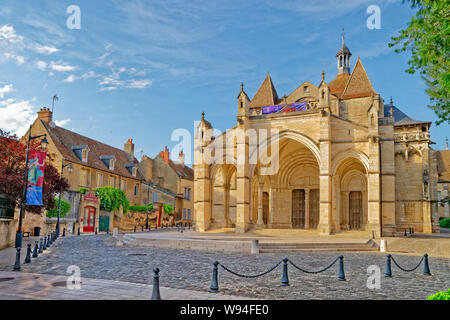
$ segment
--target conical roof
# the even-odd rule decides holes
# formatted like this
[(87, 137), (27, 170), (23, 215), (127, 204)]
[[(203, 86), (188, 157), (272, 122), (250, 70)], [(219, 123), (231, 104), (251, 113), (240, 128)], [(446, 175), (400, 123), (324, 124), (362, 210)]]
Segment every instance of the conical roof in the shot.
[(253, 98), (251, 102), (251, 107), (257, 107), (274, 105), (279, 101), (278, 96), (270, 76), (270, 74), (269, 73)]

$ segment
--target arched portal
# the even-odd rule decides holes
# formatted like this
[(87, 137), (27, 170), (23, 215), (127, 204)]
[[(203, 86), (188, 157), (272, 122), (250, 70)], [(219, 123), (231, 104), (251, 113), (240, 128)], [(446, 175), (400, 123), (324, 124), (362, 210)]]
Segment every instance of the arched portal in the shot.
[(213, 228), (226, 228), (233, 227), (236, 222), (236, 169), (234, 165), (225, 164), (221, 165), (218, 165), (213, 172), (212, 183), (212, 206), (211, 223)]
[(366, 230), (366, 226), (368, 221), (368, 190), (367, 173), (366, 168), (362, 161), (352, 156), (343, 158), (337, 165), (335, 173), (333, 177), (335, 214), (334, 217), (334, 224), (342, 230)]

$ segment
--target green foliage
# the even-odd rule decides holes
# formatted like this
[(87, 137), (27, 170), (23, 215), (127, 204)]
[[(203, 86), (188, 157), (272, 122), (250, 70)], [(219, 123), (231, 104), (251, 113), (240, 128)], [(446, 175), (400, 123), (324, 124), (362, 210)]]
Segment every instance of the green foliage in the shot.
[[(71, 206), (69, 202), (68, 202), (63, 199), (61, 199), (61, 211), (60, 216), (61, 218), (65, 217), (67, 213), (71, 210)], [(46, 214), (48, 218), (57, 217), (58, 215), (59, 198), (56, 198), (54, 199), (55, 203), (55, 208), (53, 208), (49, 210), (47, 210), (47, 214)]]
[(120, 209), (122, 206), (124, 214), (128, 212), (130, 204), (123, 190), (107, 186), (96, 189), (96, 195), (100, 200), (100, 209), (110, 212), (116, 210)]
[(439, 222), (441, 228), (450, 228), (450, 218), (446, 218), (441, 220)]
[(85, 193), (86, 195), (87, 189), (88, 188), (82, 187), (77, 190), (79, 193), (84, 195)]
[(442, 292), (444, 291), (438, 292), (428, 297), (427, 300), (450, 300), (450, 289), (446, 292)]
[(418, 70), (428, 87), (425, 91), (429, 95), (431, 104), (429, 107), (434, 110), (439, 119), (436, 123), (439, 124), (443, 122), (450, 123), (450, 31), (449, 17), (450, 13), (450, 0), (405, 0), (402, 2), (411, 2), (411, 7), (418, 9), (417, 13), (412, 17), (406, 29), (400, 31), (400, 35), (391, 39), (393, 42), (389, 43), (389, 47), (399, 46), (394, 50), (398, 53), (406, 51), (411, 51), (411, 58), (408, 63), (410, 68), (405, 71), (412, 74)]
[[(129, 211), (138, 212), (146, 212), (147, 210), (147, 206), (143, 205), (145, 206), (131, 206), (129, 207)], [(153, 204), (149, 204), (148, 206), (148, 210), (150, 211), (153, 210)]]
[(172, 206), (168, 204), (164, 204), (163, 206), (164, 212), (170, 215), (172, 215), (174, 210), (173, 206)]

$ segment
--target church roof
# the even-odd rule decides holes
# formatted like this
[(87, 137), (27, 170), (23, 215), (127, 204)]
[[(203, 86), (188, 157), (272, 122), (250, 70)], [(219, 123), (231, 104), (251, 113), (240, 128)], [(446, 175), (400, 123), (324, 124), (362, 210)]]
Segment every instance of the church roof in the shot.
[(269, 73), (253, 98), (251, 102), (251, 107), (258, 107), (275, 105), (278, 101), (279, 99), (276, 91), (270, 76), (270, 74)]
[(415, 120), (413, 119), (408, 116), (402, 111), (398, 108), (394, 106), (392, 102), (389, 104), (385, 104), (384, 107), (384, 116), (386, 117), (390, 117), (390, 110), (392, 107), (394, 119), (394, 125), (398, 126), (407, 125), (423, 124), (427, 124), (430, 122)]
[(343, 39), (342, 45), (337, 54), (336, 53), (336, 57), (337, 57), (342, 54), (346, 54), (350, 56), (352, 55), (350, 51), (346, 45), (345, 44)]
[(333, 80), (328, 84), (329, 89), (330, 93), (338, 97), (340, 97), (344, 90), (350, 76), (348, 73), (341, 73)]
[(363, 97), (367, 97), (376, 94), (371, 84), (370, 80), (360, 59), (358, 59), (355, 66), (354, 70), (350, 76), (341, 98), (344, 99), (358, 98)]
[(438, 151), (437, 152), (437, 159), (438, 165), (437, 163), (438, 175), (438, 182), (450, 182), (450, 150), (440, 150)]

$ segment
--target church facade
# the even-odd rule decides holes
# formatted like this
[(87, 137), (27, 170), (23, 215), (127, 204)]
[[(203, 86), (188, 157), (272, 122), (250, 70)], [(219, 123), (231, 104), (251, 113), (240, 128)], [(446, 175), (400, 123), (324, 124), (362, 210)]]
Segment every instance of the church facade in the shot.
[(431, 233), (438, 232), (437, 169), (436, 152), (431, 148), (430, 131), (431, 122), (413, 120), (395, 106), (391, 100), (389, 104), (376, 92), (360, 59), (356, 63), (352, 71), (350, 63), (351, 53), (343, 39), (342, 46), (336, 55), (338, 76), (327, 84), (324, 73), (319, 86), (305, 81), (290, 94), (279, 98), (269, 73), (252, 100), (248, 97), (242, 84), (237, 100), (237, 123), (235, 127), (216, 137), (213, 126), (203, 116), (195, 134), (194, 165), (194, 210), (195, 228), (199, 231), (232, 228), (237, 232), (245, 232), (257, 228), (290, 229), (316, 229), (321, 235), (354, 230), (366, 231), (371, 234), (387, 236), (412, 228), (417, 232)]

